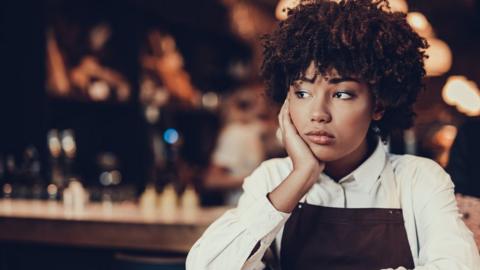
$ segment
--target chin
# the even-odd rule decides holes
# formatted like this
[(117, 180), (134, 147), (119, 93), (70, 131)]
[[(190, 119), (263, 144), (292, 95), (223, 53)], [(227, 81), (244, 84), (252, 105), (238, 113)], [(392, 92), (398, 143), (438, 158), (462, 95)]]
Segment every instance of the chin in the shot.
[(311, 149), (316, 158), (321, 161), (328, 162), (334, 161), (340, 159), (342, 156), (337, 149), (336, 150), (334, 146), (329, 145), (329, 146), (314, 145), (309, 147), (311, 148)]

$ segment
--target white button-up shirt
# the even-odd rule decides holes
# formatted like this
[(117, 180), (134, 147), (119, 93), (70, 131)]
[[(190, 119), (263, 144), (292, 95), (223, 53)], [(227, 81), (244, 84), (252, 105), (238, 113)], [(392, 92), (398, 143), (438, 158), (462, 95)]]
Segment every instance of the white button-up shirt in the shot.
[[(330, 207), (349, 208), (402, 208), (405, 227), (416, 270), (480, 270), (480, 257), (471, 233), (461, 219), (458, 211), (450, 177), (438, 164), (431, 160), (410, 155), (394, 155), (388, 153), (380, 142), (372, 155), (354, 171), (337, 182), (323, 173), (302, 200), (312, 204)], [(194, 245), (188, 254), (186, 266), (188, 270), (216, 269), (221, 270), (252, 269), (265, 269), (261, 259), (275, 238), (278, 250), (281, 250), (281, 241), (284, 225), (290, 215), (276, 210), (266, 196), (288, 176), (292, 170), (292, 163), (289, 158), (265, 160), (244, 182), (243, 187), (244, 192), (237, 207), (228, 211), (211, 225)], [(257, 243), (261, 243), (258, 249), (251, 257), (250, 255)]]

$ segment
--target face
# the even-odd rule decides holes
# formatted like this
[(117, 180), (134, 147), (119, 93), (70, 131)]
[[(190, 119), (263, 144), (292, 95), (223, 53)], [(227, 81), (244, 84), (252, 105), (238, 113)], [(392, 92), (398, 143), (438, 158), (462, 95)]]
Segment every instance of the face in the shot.
[(318, 74), (313, 64), (306, 71), (304, 77), (290, 87), (288, 96), (289, 100), (289, 108), (291, 119), (299, 134), (308, 145), (317, 158), (325, 162), (331, 162), (352, 159), (362, 159), (362, 155), (366, 155), (367, 149), (366, 137), (371, 121), (377, 117), (374, 111), (373, 100), (367, 85), (357, 79), (341, 77), (333, 70), (327, 74)]

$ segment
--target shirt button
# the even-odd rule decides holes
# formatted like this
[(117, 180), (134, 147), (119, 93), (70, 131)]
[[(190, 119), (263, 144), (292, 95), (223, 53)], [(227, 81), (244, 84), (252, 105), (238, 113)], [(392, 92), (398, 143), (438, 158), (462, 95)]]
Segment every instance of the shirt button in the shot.
[(300, 204), (299, 203), (298, 208), (302, 208), (302, 205)]

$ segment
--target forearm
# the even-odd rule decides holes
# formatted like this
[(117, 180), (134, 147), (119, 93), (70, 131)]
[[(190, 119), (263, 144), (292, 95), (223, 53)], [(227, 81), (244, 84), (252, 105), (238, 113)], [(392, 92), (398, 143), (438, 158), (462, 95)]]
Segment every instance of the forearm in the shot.
[(318, 177), (318, 173), (313, 170), (305, 169), (303, 170), (296, 170), (292, 171), (288, 177), (279, 185), (271, 192), (268, 195), (268, 197), (273, 206), (279, 211), (286, 213), (291, 213), (296, 206), (300, 200), (308, 191), (311, 187), (313, 181), (315, 181)]
[[(206, 230), (204, 234), (194, 245), (190, 251), (187, 258), (187, 269), (243, 269), (247, 265), (247, 269), (253, 269), (260, 265), (264, 253), (270, 245), (280, 229), (288, 218), (288, 215), (282, 214), (275, 210), (265, 197), (255, 199), (243, 207), (231, 210), (226, 213)], [(256, 252), (252, 252), (257, 244), (260, 244)]]
[[(222, 269), (241, 269), (248, 257), (251, 251), (258, 241), (245, 232), (245, 228), (235, 221), (227, 222), (218, 220), (221, 222), (211, 225), (207, 231), (192, 247), (188, 255), (186, 263), (186, 269), (191, 270)], [(227, 214), (221, 219), (232, 219)]]

